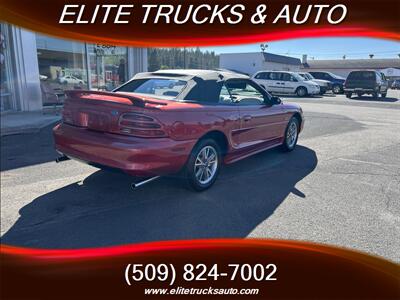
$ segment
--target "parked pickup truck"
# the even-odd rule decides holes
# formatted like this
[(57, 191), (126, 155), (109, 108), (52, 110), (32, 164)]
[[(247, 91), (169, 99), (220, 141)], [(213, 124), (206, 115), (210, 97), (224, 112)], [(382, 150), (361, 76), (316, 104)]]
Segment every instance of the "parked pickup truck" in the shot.
[(351, 98), (352, 95), (355, 94), (359, 97), (365, 94), (369, 94), (376, 98), (380, 97), (385, 98), (387, 94), (388, 83), (383, 73), (373, 70), (364, 70), (360, 71), (352, 71), (348, 76), (345, 82), (344, 87), (344, 91), (347, 98)]

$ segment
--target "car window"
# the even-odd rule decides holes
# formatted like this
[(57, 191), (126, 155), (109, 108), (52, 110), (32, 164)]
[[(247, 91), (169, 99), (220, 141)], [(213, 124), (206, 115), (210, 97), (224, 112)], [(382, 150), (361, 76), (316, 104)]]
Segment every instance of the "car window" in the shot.
[(348, 79), (353, 80), (375, 80), (376, 77), (375, 72), (368, 72), (362, 71), (360, 72), (351, 72), (348, 77)]
[(332, 77), (327, 73), (323, 73), (323, 79), (328, 80), (332, 80)]
[(281, 80), (284, 81), (290, 81), (291, 79), (291, 75), (288, 73), (281, 73)]
[(257, 88), (250, 81), (242, 80), (229, 80), (226, 82), (226, 86), (229, 92), (232, 97), (234, 103), (241, 105), (259, 105), (264, 104), (264, 96), (262, 92)]
[(275, 72), (271, 72), (269, 75), (269, 79), (272, 80), (280, 80), (281, 76), (281, 73)]
[(182, 80), (166, 78), (147, 78), (145, 79), (139, 79), (133, 80), (124, 85), (120, 87), (117, 91), (129, 92), (162, 96), (170, 98), (176, 98), (182, 91), (185, 87), (187, 82)]
[(339, 79), (344, 80), (344, 78), (335, 74), (331, 73), (329, 73), (330, 77), (331, 78), (335, 79)]
[(311, 74), (307, 73), (302, 74), (304, 75), (300, 74), (298, 74), (304, 78), (304, 80), (309, 81), (309, 80), (313, 80), (314, 78)]
[(351, 80), (360, 79), (361, 77), (359, 72), (352, 72), (348, 75), (347, 80)]
[(266, 80), (270, 80), (270, 74), (272, 73), (268, 72), (264, 72), (264, 78), (262, 79)]
[(224, 85), (223, 85), (220, 92), (219, 101), (220, 103), (227, 104), (232, 103), (232, 98), (229, 92), (227, 87)]
[(309, 80), (306, 74), (304, 73), (299, 73), (300, 76), (305, 80)]
[(308, 73), (303, 74), (307, 77), (305, 78), (309, 78), (307, 79), (310, 80), (316, 79), (309, 73)]
[(262, 72), (258, 73), (255, 77), (257, 79), (267, 79), (268, 73), (264, 72)]
[(318, 72), (310, 72), (310, 73), (313, 77), (317, 79), (321, 79), (321, 74)]
[(291, 81), (291, 76), (292, 78), (291, 74), (287, 73), (282, 73), (281, 76), (281, 80), (284, 81)]

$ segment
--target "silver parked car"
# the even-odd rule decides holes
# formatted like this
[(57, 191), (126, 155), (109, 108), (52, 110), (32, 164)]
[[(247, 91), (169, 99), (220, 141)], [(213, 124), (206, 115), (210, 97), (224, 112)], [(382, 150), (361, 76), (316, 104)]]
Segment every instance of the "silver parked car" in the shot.
[(332, 90), (332, 85), (330, 81), (326, 80), (319, 79), (315, 79), (310, 73), (306, 72), (298, 72), (298, 74), (306, 80), (310, 80), (310, 81), (314, 82), (319, 85), (320, 89), (320, 95), (322, 95), (326, 93), (327, 91)]

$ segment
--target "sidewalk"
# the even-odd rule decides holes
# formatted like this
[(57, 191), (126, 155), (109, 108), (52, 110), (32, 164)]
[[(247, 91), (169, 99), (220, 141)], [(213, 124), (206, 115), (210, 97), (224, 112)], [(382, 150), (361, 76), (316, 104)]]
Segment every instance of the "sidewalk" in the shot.
[(34, 133), (38, 132), (43, 128), (55, 122), (60, 121), (61, 117), (59, 113), (51, 112), (21, 112), (19, 113), (15, 113), (5, 114), (1, 115), (1, 137), (9, 135), (20, 134)]

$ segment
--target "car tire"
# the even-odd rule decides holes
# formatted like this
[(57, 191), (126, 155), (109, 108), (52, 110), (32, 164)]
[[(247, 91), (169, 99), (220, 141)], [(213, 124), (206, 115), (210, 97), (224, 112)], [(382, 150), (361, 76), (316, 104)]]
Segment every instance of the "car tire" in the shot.
[(382, 93), (381, 96), (382, 98), (386, 98), (387, 94), (388, 93)]
[(340, 85), (337, 85), (337, 84), (332, 87), (332, 92), (335, 94), (340, 94), (342, 89), (341, 89)]
[(346, 93), (346, 97), (349, 99), (351, 99), (352, 94), (350, 93)]
[(282, 146), (282, 150), (286, 152), (289, 152), (294, 150), (296, 146), (298, 138), (299, 130), (299, 122), (297, 118), (296, 117), (292, 117), (289, 122), (287, 126), (285, 131), (284, 140)]
[(297, 87), (296, 94), (299, 97), (303, 97), (307, 96), (308, 93), (306, 88), (304, 87), (299, 87), (298, 89)]
[[(222, 158), (220, 146), (212, 139), (205, 139), (199, 141), (193, 149), (186, 164), (184, 168), (184, 178), (188, 187), (193, 190), (200, 192), (205, 190), (209, 188), (213, 185), (216, 180), (218, 176), (221, 164)], [(213, 163), (213, 157), (215, 157), (215, 162)]]
[(373, 94), (372, 92), (372, 96), (374, 99), (378, 99), (378, 95), (380, 95), (376, 92), (374, 92)]

